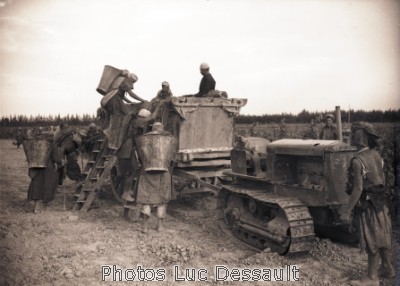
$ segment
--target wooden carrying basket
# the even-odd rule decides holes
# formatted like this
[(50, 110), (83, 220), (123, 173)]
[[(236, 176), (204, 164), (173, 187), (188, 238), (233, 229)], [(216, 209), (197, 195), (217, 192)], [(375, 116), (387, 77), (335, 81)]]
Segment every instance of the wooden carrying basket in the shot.
[(107, 65), (105, 65), (102, 76), (101, 77), (100, 82), (97, 88), (96, 87), (96, 91), (103, 95), (105, 95), (109, 92), (112, 85), (116, 78), (121, 74), (121, 70), (111, 66)]
[(142, 166), (146, 172), (157, 171), (165, 172), (169, 170), (169, 167), (177, 147), (177, 142), (176, 138), (170, 135), (156, 134), (147, 134), (140, 136), (136, 139), (136, 143), (139, 156), (141, 160)]
[(23, 141), (23, 146), (26, 158), (28, 162), (28, 167), (31, 168), (45, 168), (47, 167), (47, 163), (50, 153), (50, 149), (51, 141), (47, 139), (28, 139)]

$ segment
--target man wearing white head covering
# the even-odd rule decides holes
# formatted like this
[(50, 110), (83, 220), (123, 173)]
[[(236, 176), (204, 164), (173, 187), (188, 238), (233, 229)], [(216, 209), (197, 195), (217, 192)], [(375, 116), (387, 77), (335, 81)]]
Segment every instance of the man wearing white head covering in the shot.
[(199, 88), (199, 92), (194, 96), (198, 97), (202, 97), (206, 96), (209, 91), (214, 90), (215, 90), (216, 83), (209, 71), (210, 68), (208, 64), (206, 63), (202, 63), (200, 66), (200, 72), (203, 76), (202, 80), (201, 80)]
[(145, 102), (145, 100), (136, 95), (133, 91), (134, 87), (134, 83), (139, 79), (135, 74), (130, 72), (126, 70), (122, 70), (119, 76), (115, 79), (110, 88), (110, 91), (105, 95), (101, 101), (101, 106), (106, 110), (110, 117), (109, 127), (103, 131), (109, 139), (109, 147), (114, 149), (118, 149), (122, 143), (121, 140), (123, 135), (121, 133), (122, 126), (124, 122), (123, 120), (127, 113), (125, 109), (124, 102), (133, 103), (126, 97), (126, 93), (138, 101)]
[(135, 138), (147, 132), (149, 127), (150, 122), (154, 120), (157, 116), (161, 106), (157, 106), (153, 113), (146, 109), (140, 109), (138, 113), (133, 112), (128, 115), (130, 119), (129, 123), (128, 130), (124, 131), (125, 135), (121, 145), (116, 154), (118, 159), (119, 173), (121, 180), (122, 187), (124, 191), (122, 198), (127, 201), (134, 201), (134, 192), (131, 190), (134, 178), (137, 174), (139, 170), (139, 164), (136, 152)]

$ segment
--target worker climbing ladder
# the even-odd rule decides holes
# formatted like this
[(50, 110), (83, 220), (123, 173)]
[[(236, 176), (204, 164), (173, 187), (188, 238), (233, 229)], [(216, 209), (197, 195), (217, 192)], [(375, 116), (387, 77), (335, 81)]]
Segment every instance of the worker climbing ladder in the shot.
[(80, 210), (81, 211), (88, 211), (90, 208), (95, 198), (98, 191), (104, 183), (110, 173), (110, 170), (114, 163), (113, 161), (116, 157), (115, 154), (117, 149), (108, 147), (108, 140), (106, 139), (96, 140), (96, 141), (87, 163), (83, 172), (86, 176), (85, 180), (79, 194), (76, 194), (77, 199), (73, 207), (74, 211)]

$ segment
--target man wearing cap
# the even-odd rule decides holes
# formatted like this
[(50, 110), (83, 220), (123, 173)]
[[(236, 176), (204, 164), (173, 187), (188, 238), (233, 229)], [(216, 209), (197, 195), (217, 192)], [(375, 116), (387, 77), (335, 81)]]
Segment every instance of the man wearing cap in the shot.
[(326, 114), (325, 117), (325, 125), (322, 130), (320, 134), (320, 139), (325, 140), (337, 140), (338, 137), (337, 130), (336, 126), (333, 125), (334, 115), (332, 114)]
[(356, 146), (357, 151), (350, 163), (346, 193), (350, 195), (349, 203), (341, 207), (340, 212), (340, 216), (343, 222), (350, 225), (351, 219), (351, 213), (354, 208), (358, 208), (358, 222), (360, 226), (360, 246), (366, 246), (366, 250), (368, 255), (368, 277), (357, 281), (351, 281), (351, 285), (379, 285), (378, 270), (380, 257), (382, 260), (382, 272), (380, 273), (382, 277), (393, 278), (395, 275), (395, 270), (392, 264), (390, 255), (392, 244), (391, 239), (392, 235), (391, 222), (386, 204), (385, 191), (385, 178), (383, 168), (383, 160), (377, 151), (380, 147), (381, 142), (372, 125), (364, 122), (357, 122), (352, 124), (351, 133), (351, 143)]
[(201, 82), (200, 81), (199, 92), (193, 96), (197, 97), (203, 97), (207, 96), (208, 92), (212, 90), (215, 90), (216, 83), (209, 71), (209, 65), (206, 63), (202, 63), (200, 66), (200, 72), (203, 76)]

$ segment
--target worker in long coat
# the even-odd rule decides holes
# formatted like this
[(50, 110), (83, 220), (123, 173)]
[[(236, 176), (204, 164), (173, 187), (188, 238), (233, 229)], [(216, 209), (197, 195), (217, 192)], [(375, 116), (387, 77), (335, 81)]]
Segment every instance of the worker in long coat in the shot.
[(48, 154), (45, 168), (29, 168), (28, 174), (31, 180), (28, 190), (28, 200), (35, 200), (34, 214), (42, 211), (54, 198), (58, 185), (62, 185), (66, 174), (71, 180), (79, 181), (82, 177), (81, 171), (76, 159), (76, 152), (82, 137), (84, 136), (84, 132), (82, 131), (75, 132), (68, 129), (49, 145)]
[(54, 142), (50, 146), (48, 152), (48, 157), (46, 161), (46, 168), (29, 168), (28, 174), (31, 180), (28, 190), (28, 200), (33, 200), (35, 203), (34, 209), (34, 213), (38, 213), (42, 211), (43, 207), (46, 207), (47, 203), (53, 200), (54, 198), (58, 183), (58, 169), (62, 162), (62, 157), (58, 151)]
[(341, 218), (344, 222), (349, 224), (352, 210), (357, 206), (359, 215), (356, 219), (359, 220), (360, 230), (360, 245), (365, 245), (368, 256), (368, 277), (357, 281), (352, 281), (350, 285), (379, 285), (378, 270), (380, 257), (382, 260), (382, 276), (392, 278), (395, 274), (395, 270), (392, 264), (390, 255), (392, 244), (392, 234), (391, 221), (386, 203), (385, 190), (385, 178), (383, 168), (383, 160), (377, 151), (380, 147), (381, 142), (372, 125), (364, 122), (352, 123), (352, 133), (351, 138), (352, 144), (357, 147), (357, 152), (351, 161), (349, 172), (349, 178), (348, 182), (347, 193), (350, 194), (349, 203), (341, 208)]
[(121, 145), (116, 154), (118, 159), (118, 170), (123, 190), (122, 199), (132, 203), (135, 199), (136, 190), (133, 185), (134, 179), (137, 178), (140, 168), (140, 164), (137, 156), (137, 152), (135, 138), (147, 132), (148, 132), (150, 123), (157, 117), (161, 106), (159, 104), (152, 113), (146, 109), (141, 109), (138, 113), (132, 112), (129, 115), (129, 123), (125, 127), (126, 129), (121, 131), (125, 134), (124, 135)]
[[(147, 233), (148, 221), (151, 215), (151, 210), (154, 206), (157, 210), (157, 230), (162, 231), (162, 222), (166, 217), (166, 211), (168, 202), (171, 200), (172, 196), (172, 161), (169, 161), (164, 163), (168, 165), (168, 168), (163, 171), (146, 171), (142, 164), (137, 189), (137, 196), (136, 200), (138, 204), (142, 205), (143, 222), (143, 232)], [(153, 124), (153, 128), (151, 133), (159, 135), (169, 136), (170, 134), (164, 131), (162, 124), (163, 123), (157, 122)], [(173, 146), (164, 146), (167, 153), (172, 153)], [(142, 162), (148, 158), (143, 158), (143, 153), (139, 151), (139, 155), (142, 154), (141, 160)], [(144, 156), (154, 156), (154, 154), (144, 154)], [(155, 158), (160, 160), (162, 158)]]

